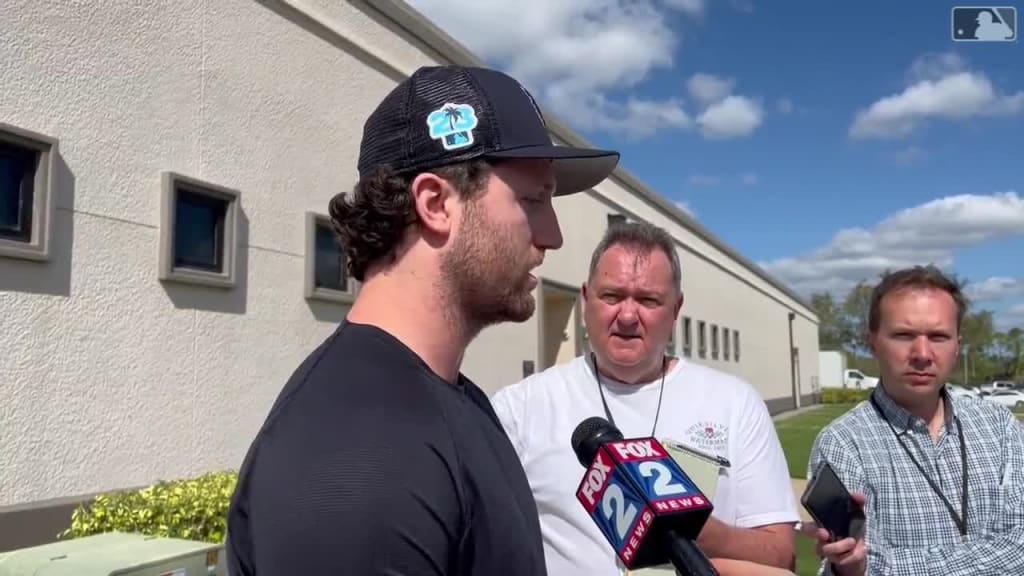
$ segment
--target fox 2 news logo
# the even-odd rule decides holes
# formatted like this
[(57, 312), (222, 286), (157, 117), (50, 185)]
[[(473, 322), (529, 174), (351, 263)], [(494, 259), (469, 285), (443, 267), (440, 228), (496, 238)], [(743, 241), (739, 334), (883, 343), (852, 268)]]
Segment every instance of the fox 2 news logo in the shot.
[(1012, 6), (960, 6), (952, 8), (951, 21), (952, 40), (959, 42), (1015, 42), (1018, 36), (1017, 31), (1017, 9)]
[[(599, 451), (583, 479), (577, 496), (619, 555), (628, 562), (636, 552), (643, 538), (654, 519), (655, 511), (648, 507), (647, 501), (660, 512), (678, 511), (707, 505), (694, 488), (688, 486), (685, 477), (679, 474), (666, 453), (650, 439), (608, 443), (612, 458), (604, 451)], [(621, 464), (614, 467), (613, 459)], [(637, 487), (644, 492), (636, 493)]]

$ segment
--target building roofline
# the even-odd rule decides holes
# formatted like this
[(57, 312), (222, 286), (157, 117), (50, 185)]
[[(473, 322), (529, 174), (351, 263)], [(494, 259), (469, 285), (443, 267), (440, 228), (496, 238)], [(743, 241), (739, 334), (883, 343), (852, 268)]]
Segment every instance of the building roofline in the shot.
[[(626, 169), (620, 164), (610, 177), (627, 187), (635, 190), (643, 199), (675, 220), (717, 249), (802, 306), (816, 319), (818, 315), (806, 300), (789, 287), (731, 247), (682, 210), (664, 198)], [(365, 4), (376, 10), (432, 49), (444, 58), (457, 65), (472, 66), (489, 66), (484, 61), (412, 7), (402, 0), (364, 0)], [(591, 143), (570, 128), (545, 107), (541, 106), (548, 127), (555, 136), (572, 146), (583, 147), (594, 147)]]

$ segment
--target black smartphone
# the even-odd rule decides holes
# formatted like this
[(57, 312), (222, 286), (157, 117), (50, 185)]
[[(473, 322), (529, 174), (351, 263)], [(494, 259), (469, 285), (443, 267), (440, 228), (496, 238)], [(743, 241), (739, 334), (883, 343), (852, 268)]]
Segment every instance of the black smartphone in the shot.
[(801, 498), (801, 503), (818, 525), (829, 531), (832, 542), (849, 537), (859, 537), (864, 526), (865, 516), (859, 505), (852, 498), (849, 492), (827, 461), (819, 469), (806, 488)]

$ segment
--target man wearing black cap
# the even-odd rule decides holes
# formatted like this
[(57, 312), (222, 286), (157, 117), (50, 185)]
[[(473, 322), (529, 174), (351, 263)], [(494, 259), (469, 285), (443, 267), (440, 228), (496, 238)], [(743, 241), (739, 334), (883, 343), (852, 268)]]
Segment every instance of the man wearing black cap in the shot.
[(227, 546), (231, 576), (422, 575), (534, 576), (546, 574), (536, 506), (518, 458), (482, 390), (459, 372), (467, 344), (486, 326), (505, 321), (523, 322), (533, 314), (536, 279), (529, 272), (541, 263), (546, 250), (558, 249), (563, 243), (551, 196), (580, 192), (606, 179), (618, 162), (617, 152), (553, 146), (535, 101), (517, 81), (501, 73), (483, 68), (427, 67), (419, 70), (389, 93), (366, 122), (358, 161), (359, 179), (351, 196), (341, 194), (329, 203), (333, 225), (346, 251), (348, 270), (363, 284), (346, 320), (299, 368), (286, 384), (245, 458), (229, 513)]

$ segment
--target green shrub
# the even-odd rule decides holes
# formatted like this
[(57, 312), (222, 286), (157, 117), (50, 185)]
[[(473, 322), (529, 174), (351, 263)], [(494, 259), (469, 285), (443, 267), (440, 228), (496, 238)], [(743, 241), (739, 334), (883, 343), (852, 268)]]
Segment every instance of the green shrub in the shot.
[(74, 510), (70, 527), (59, 535), (60, 538), (73, 538), (114, 531), (146, 534), (151, 536), (179, 538), (222, 544), (226, 530), (226, 516), (237, 479), (236, 472), (214, 472), (190, 479), (160, 482), (142, 489), (101, 494)]
[(867, 400), (871, 393), (871, 389), (839, 388), (824, 388), (822, 391), (822, 404), (849, 404), (858, 403), (864, 400)]

